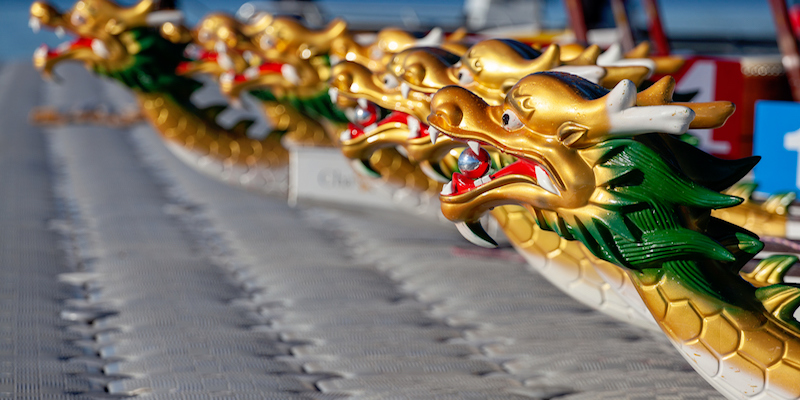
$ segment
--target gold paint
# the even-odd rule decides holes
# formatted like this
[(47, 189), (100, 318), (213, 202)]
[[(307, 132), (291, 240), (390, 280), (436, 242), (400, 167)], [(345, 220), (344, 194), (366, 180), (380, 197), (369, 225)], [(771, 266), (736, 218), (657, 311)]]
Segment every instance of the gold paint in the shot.
[[(557, 213), (567, 218), (582, 213), (589, 218), (599, 210), (587, 206), (597, 181), (603, 182), (592, 166), (597, 156), (585, 147), (613, 137), (614, 127), (601, 112), (604, 106), (596, 99), (586, 99), (569, 92), (556, 80), (534, 75), (522, 79), (509, 93), (502, 105), (492, 106), (464, 89), (452, 87), (442, 89), (433, 98), (429, 122), (440, 130), (461, 140), (473, 140), (495, 146), (516, 157), (537, 163), (545, 168), (560, 192), (556, 195), (540, 189), (536, 178), (523, 175), (506, 175), (463, 193), (440, 197), (444, 216), (457, 221), (473, 221), (489, 209), (510, 204), (520, 204), (542, 213)], [(768, 390), (770, 394), (797, 393), (797, 384), (800, 380), (800, 331), (789, 322), (781, 320), (781, 311), (795, 302), (800, 295), (800, 290), (790, 286), (779, 287), (763, 299), (765, 305), (732, 304), (696, 291), (686, 285), (667, 268), (657, 273), (632, 272), (627, 275), (663, 331), (705, 377), (746, 397)], [(723, 122), (733, 109), (725, 104), (701, 103), (690, 107), (699, 115), (691, 126), (713, 126)], [(671, 104), (671, 82), (665, 81), (637, 98), (637, 103)], [(584, 128), (577, 140), (565, 141), (568, 136), (558, 134), (568, 122)], [(521, 121), (518, 126), (503, 130), (501, 114), (510, 112)], [(547, 254), (563, 258), (566, 252), (551, 245)], [(718, 279), (738, 279), (720, 275)], [(593, 188), (583, 193), (586, 184)], [(592, 178), (578, 177), (586, 173)]]

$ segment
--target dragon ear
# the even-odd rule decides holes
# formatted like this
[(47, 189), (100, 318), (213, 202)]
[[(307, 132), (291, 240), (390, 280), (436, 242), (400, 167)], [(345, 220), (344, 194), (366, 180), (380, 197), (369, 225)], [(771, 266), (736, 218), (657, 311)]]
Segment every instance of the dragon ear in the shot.
[(571, 121), (568, 121), (559, 126), (557, 133), (558, 138), (565, 147), (576, 147), (576, 144), (585, 136), (588, 131), (588, 128), (584, 126)]

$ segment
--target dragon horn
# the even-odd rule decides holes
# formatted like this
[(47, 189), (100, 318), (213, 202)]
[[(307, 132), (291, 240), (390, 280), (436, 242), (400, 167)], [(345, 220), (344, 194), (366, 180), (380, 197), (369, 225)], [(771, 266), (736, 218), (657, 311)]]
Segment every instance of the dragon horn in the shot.
[(263, 12), (256, 15), (252, 18), (248, 24), (243, 24), (240, 28), (242, 33), (246, 36), (251, 37), (256, 34), (264, 32), (268, 26), (272, 23), (274, 19), (273, 15), (265, 12)]
[(454, 42), (459, 41), (465, 39), (468, 33), (467, 29), (463, 27), (460, 27), (454, 31), (449, 35), (447, 36), (446, 40), (450, 42)]
[(342, 35), (347, 32), (348, 28), (347, 22), (340, 18), (336, 18), (330, 22), (326, 28), (321, 32), (323, 36), (327, 38), (328, 41), (332, 40), (337, 37)]
[(439, 27), (435, 27), (424, 37), (416, 41), (414, 47), (436, 47), (442, 44), (444, 37), (443, 30)]
[(611, 87), (616, 85), (624, 79), (630, 79), (637, 87), (649, 76), (651, 72), (647, 67), (643, 66), (632, 65), (630, 66), (610, 66), (604, 67), (606, 74), (600, 81), (599, 84), (604, 87)]
[(526, 69), (530, 70), (530, 73), (548, 70), (560, 65), (560, 48), (557, 44), (553, 44), (548, 46), (544, 53), (529, 63)]
[(109, 21), (105, 28), (106, 32), (113, 35), (117, 35), (129, 29), (142, 26), (148, 26), (159, 27), (166, 23), (177, 24), (182, 23), (183, 15), (181, 11), (177, 10), (158, 10), (158, 5), (152, 0), (141, 0), (140, 2), (130, 7), (119, 7), (112, 3), (109, 3), (112, 7), (115, 17)]
[(672, 105), (688, 107), (694, 111), (696, 115), (689, 127), (693, 129), (713, 129), (722, 126), (735, 110), (735, 106), (732, 102), (726, 101), (702, 102), (695, 103), (687, 102), (673, 102), (672, 98), (675, 86), (675, 80), (670, 76), (666, 76), (658, 81), (650, 87), (637, 95), (636, 103), (640, 106), (665, 105)]
[(32, 21), (31, 25), (38, 27), (38, 22), (53, 27), (63, 27), (65, 23), (62, 13), (49, 4), (42, 1), (37, 1), (32, 4), (30, 10), (31, 21)]
[(654, 105), (645, 107), (641, 106), (636, 106), (638, 98), (635, 85), (628, 79), (622, 81), (605, 96), (594, 101), (604, 101), (609, 123), (608, 135), (631, 136), (651, 132), (657, 132), (673, 134), (685, 133), (695, 116), (694, 111), (687, 107), (670, 103)]
[(650, 42), (644, 41), (638, 45), (634, 48), (625, 54), (624, 58), (648, 58), (651, 50)]
[(599, 56), (601, 52), (600, 46), (595, 45), (591, 45), (583, 50), (575, 57), (571, 59), (563, 61), (565, 65), (596, 65)]

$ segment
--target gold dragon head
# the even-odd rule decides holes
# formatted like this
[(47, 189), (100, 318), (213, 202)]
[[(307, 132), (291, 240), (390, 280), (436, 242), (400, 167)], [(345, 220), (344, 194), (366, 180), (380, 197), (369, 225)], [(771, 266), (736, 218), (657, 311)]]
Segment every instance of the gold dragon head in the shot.
[(31, 18), (30, 24), (35, 30), (43, 26), (76, 36), (74, 40), (63, 44), (52, 50), (43, 45), (34, 52), (34, 64), (46, 76), (51, 75), (55, 65), (64, 60), (75, 60), (84, 62), (88, 67), (108, 71), (120, 70), (130, 65), (141, 49), (135, 31), (141, 29), (175, 29), (182, 17), (179, 11), (171, 10), (157, 10), (157, 3), (152, 0), (142, 0), (132, 7), (123, 7), (109, 0), (80, 0), (69, 10), (62, 13), (49, 4), (39, 1), (33, 3), (30, 10)]
[(712, 128), (722, 125), (735, 108), (728, 102), (694, 103), (672, 103), (674, 80), (670, 77), (664, 78), (646, 90), (637, 94), (635, 84), (625, 79), (610, 90), (573, 75), (557, 72), (543, 72), (527, 76), (513, 86), (501, 104), (491, 105), (469, 90), (452, 86), (444, 88), (433, 96), (429, 124), (443, 133), (468, 144), (477, 160), (483, 150), (480, 146), (490, 146), (515, 157), (517, 161), (498, 170), (483, 168), (480, 178), (457, 173), (443, 189), (440, 198), (444, 216), (459, 223), (459, 230), (476, 243), (487, 245), (492, 243), (476, 222), (483, 213), (497, 206), (509, 204), (523, 205), (532, 210), (540, 225), (568, 235), (563, 220), (571, 226), (609, 215), (601, 207), (608, 202), (622, 202), (621, 197), (610, 193), (615, 178), (626, 173), (604, 164), (610, 152), (603, 145), (624, 138), (639, 138), (648, 133), (680, 134), (691, 128)]
[[(376, 150), (387, 147), (399, 147), (413, 161), (418, 162), (429, 177), (443, 182), (447, 181), (455, 162), (450, 162), (450, 166), (440, 164), (452, 147), (464, 147), (459, 143), (446, 138), (437, 144), (432, 144), (425, 119), (430, 112), (431, 94), (414, 90), (398, 76), (394, 67), (403, 62), (408, 56), (416, 53), (416, 49), (408, 49), (394, 56), (387, 69), (381, 70), (374, 70), (358, 63), (346, 61), (333, 66), (330, 94), (341, 107), (351, 106), (346, 110), (350, 120), (349, 128), (341, 133), (340, 144), (343, 152), (348, 158), (366, 160)], [(453, 62), (459, 57), (442, 49), (424, 48), (424, 56), (440, 57)], [(456, 146), (447, 147), (448, 142)]]
[(512, 86), (522, 77), (532, 73), (553, 70), (572, 73), (609, 88), (614, 86), (622, 79), (632, 80), (637, 85), (651, 74), (651, 69), (644, 65), (600, 66), (595, 63), (600, 50), (596, 47), (590, 47), (566, 62), (561, 59), (561, 48), (557, 45), (550, 45), (542, 52), (518, 41), (507, 39), (489, 39), (477, 43), (471, 47), (454, 63), (418, 51), (409, 55), (401, 62), (396, 62), (389, 67), (414, 90), (431, 93), (445, 86), (456, 85), (464, 87), (474, 92), (493, 104), (501, 102), (508, 90)]
[(391, 27), (383, 29), (377, 33), (374, 42), (365, 45), (358, 42), (351, 36), (344, 36), (334, 39), (331, 48), (331, 63), (336, 64), (345, 60), (361, 64), (374, 71), (383, 71), (394, 55), (412, 47), (438, 47), (459, 55), (464, 53), (468, 47), (462, 42), (466, 36), (466, 30), (460, 29), (445, 37), (440, 28), (435, 28), (422, 38), (417, 38), (409, 32), (396, 28)]

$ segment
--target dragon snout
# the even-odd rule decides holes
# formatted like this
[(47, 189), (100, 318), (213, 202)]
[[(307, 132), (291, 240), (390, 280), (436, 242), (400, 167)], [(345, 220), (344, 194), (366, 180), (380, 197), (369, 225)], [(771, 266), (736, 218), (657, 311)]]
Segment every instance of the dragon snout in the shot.
[(454, 102), (448, 102), (442, 104), (435, 108), (435, 110), (431, 112), (436, 118), (441, 120), (450, 126), (458, 126), (461, 122), (463, 118), (463, 112), (458, 104)]
[(348, 71), (338, 71), (334, 70), (332, 75), (331, 86), (340, 90), (349, 91), (354, 82), (354, 78), (352, 73)]
[(431, 101), (431, 114), (428, 119), (434, 124), (444, 127), (444, 125), (451, 127), (459, 126), (467, 115), (471, 112), (473, 104), (477, 97), (468, 91), (460, 87), (452, 86), (448, 86), (438, 91), (433, 97)]
[(404, 80), (414, 85), (422, 85), (426, 74), (426, 70), (424, 66), (418, 63), (409, 66), (404, 69), (402, 76)]

